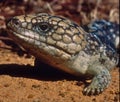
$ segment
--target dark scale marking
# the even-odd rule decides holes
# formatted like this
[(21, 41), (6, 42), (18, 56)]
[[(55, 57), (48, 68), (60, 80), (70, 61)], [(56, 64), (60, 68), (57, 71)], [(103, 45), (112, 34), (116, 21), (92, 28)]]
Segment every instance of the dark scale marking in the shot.
[(97, 32), (99, 36), (100, 35), (105, 37), (103, 38), (107, 40), (106, 41), (105, 43), (110, 43), (113, 48), (115, 48), (114, 42), (115, 42), (116, 37), (119, 37), (119, 24), (117, 24), (103, 20), (100, 20), (96, 21), (90, 24), (89, 28), (91, 32), (96, 34)]
[[(103, 20), (98, 20), (100, 21), (96, 21), (89, 25), (91, 26), (88, 26), (89, 32), (87, 39), (89, 42), (89, 40), (92, 41), (96, 41), (98, 44), (98, 46), (95, 46), (95, 52), (97, 53), (101, 53), (97, 51), (99, 50), (100, 52), (100, 47), (106, 47), (103, 49), (106, 54), (110, 59), (115, 57), (115, 59), (117, 59), (116, 56), (117, 58), (116, 54), (117, 55), (116, 51), (116, 47), (114, 43), (119, 34), (117, 33), (119, 30), (119, 26), (120, 25), (116, 24)], [(85, 50), (86, 53), (93, 54), (94, 51), (93, 50), (91, 47), (90, 42), (87, 46), (87, 48)], [(112, 33), (111, 31), (112, 28)], [(90, 53), (91, 52), (93, 53)]]

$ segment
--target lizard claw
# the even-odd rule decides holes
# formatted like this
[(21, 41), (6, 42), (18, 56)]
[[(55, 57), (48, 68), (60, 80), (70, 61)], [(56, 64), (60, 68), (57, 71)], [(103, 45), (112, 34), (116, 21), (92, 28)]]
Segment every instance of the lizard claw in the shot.
[(86, 87), (83, 91), (83, 94), (86, 95), (96, 95), (100, 94), (103, 90), (104, 89), (96, 88), (91, 88), (91, 86)]

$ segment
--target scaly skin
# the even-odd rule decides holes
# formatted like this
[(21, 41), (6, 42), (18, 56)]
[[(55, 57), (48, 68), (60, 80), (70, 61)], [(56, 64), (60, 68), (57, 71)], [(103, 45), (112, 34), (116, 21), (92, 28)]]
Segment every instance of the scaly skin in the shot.
[(87, 27), (88, 31), (79, 26), (70, 20), (62, 17), (50, 15), (45, 13), (39, 13), (41, 14), (33, 15), (25, 15), (13, 17), (12, 19), (8, 20), (7, 24), (7, 28), (10, 35), (13, 39), (17, 43), (23, 47), (26, 50), (36, 57), (35, 66), (39, 66), (39, 62), (42, 63), (40, 62), (46, 63), (52, 66), (74, 75), (77, 76), (87, 76), (91, 77), (92, 75), (92, 81), (90, 85), (83, 90), (83, 93), (87, 95), (98, 94), (102, 92), (109, 84), (111, 79), (111, 76), (109, 72), (113, 67), (115, 67), (118, 61), (118, 55), (116, 50), (116, 46), (118, 46), (118, 37), (119, 30), (117, 29), (118, 31), (114, 31), (115, 26), (110, 29), (105, 27), (113, 26), (114, 24), (103, 20), (99, 21), (94, 22)]

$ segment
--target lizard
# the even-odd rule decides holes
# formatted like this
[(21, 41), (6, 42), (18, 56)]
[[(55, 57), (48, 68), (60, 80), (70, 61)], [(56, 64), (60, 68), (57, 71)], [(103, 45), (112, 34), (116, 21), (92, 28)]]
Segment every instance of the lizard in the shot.
[(67, 18), (56, 15), (52, 15), (47, 13), (40, 13), (36, 14), (32, 14), (16, 16), (7, 20), (6, 24), (9, 35), (12, 39), (26, 50), (30, 52), (36, 59), (35, 60), (35, 66), (39, 67), (38, 63), (45, 63), (58, 69), (66, 72), (70, 74), (74, 75), (78, 77), (82, 76), (87, 77), (91, 79), (91, 83), (86, 87), (84, 88), (83, 93), (87, 95), (93, 95), (102, 93), (105, 89), (109, 86), (111, 79), (110, 71), (116, 66), (118, 62), (118, 58), (117, 47), (119, 43), (119, 24), (112, 23), (105, 20), (100, 20), (94, 21), (90, 24), (87, 26), (82, 27), (73, 21)]

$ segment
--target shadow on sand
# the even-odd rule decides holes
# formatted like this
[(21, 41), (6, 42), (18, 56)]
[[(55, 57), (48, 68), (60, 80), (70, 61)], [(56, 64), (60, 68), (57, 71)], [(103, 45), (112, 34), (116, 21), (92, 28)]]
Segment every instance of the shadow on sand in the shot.
[(46, 65), (46, 67), (38, 69), (33, 67), (34, 66), (29, 65), (25, 65), (11, 64), (0, 64), (0, 75), (9, 75), (15, 77), (22, 77), (35, 79), (39, 80), (50, 81), (65, 80), (63, 79), (70, 80), (81, 80), (80, 78), (73, 76), (69, 74), (63, 72), (51, 67)]

